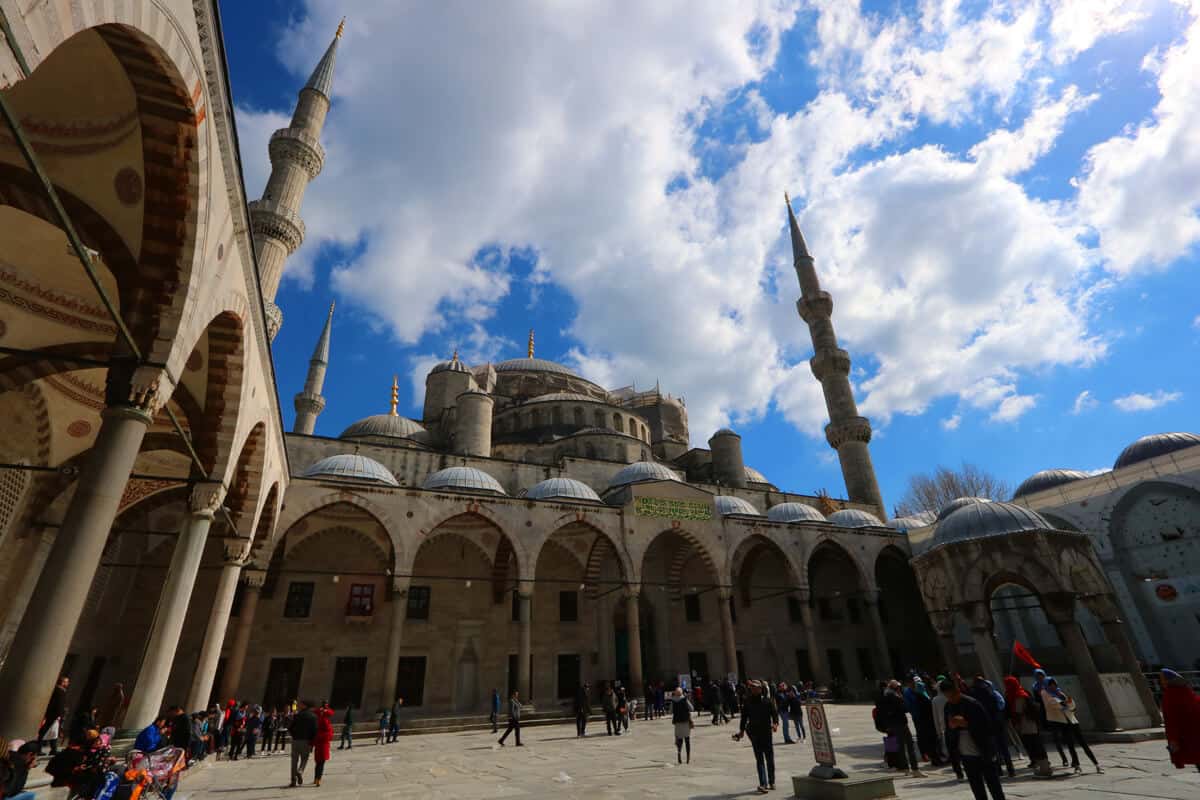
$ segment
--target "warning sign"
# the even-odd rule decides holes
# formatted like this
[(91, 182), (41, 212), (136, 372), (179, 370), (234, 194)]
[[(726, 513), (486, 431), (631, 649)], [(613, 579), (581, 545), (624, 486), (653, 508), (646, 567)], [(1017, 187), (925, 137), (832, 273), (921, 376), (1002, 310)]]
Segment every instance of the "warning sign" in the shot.
[(807, 703), (807, 713), (809, 724), (809, 736), (813, 746), (814, 758), (817, 764), (831, 767), (836, 765), (836, 760), (827, 718), (823, 704), (819, 701), (814, 701)]

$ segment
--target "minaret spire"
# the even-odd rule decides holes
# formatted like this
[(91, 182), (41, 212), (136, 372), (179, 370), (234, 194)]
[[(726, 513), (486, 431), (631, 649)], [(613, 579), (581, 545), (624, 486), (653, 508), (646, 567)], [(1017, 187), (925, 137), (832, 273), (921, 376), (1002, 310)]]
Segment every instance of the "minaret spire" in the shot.
[(837, 451), (849, 499), (874, 506), (879, 517), (884, 520), (886, 515), (868, 447), (872, 432), (869, 420), (859, 414), (848, 377), (851, 363), (849, 354), (839, 346), (832, 322), (833, 303), (830, 294), (821, 289), (814, 262), (802, 234), (788, 198), (785, 193), (794, 263), (801, 289), (801, 298), (797, 303), (798, 313), (808, 326), (814, 350), (810, 364), (813, 374), (821, 383), (830, 421), (825, 430), (827, 441)]
[(331, 302), (326, 320), (313, 352), (303, 391), (294, 396), (294, 406), (297, 414), (292, 432), (309, 435), (313, 433), (318, 415), (322, 412), (326, 402), (321, 393), (329, 359), (332, 321), (335, 305)]
[(398, 375), (394, 375), (391, 389), (390, 406), (390, 416), (398, 416), (398, 400), (399, 396)]
[(532, 327), (529, 331), (527, 351), (527, 358), (531, 359), (534, 358), (534, 346), (535, 342), (534, 335), (534, 330)]
[(275, 131), (270, 138), (269, 149), (272, 170), (261, 199), (249, 203), (256, 255), (267, 314), (268, 335), (273, 339), (282, 325), (282, 313), (274, 302), (286, 259), (301, 245), (306, 234), (300, 211), (306, 187), (321, 172), (325, 156), (320, 137), (331, 100), (334, 69), (338, 47), (344, 30), (344, 18), (333, 39), (302, 89), (289, 126)]

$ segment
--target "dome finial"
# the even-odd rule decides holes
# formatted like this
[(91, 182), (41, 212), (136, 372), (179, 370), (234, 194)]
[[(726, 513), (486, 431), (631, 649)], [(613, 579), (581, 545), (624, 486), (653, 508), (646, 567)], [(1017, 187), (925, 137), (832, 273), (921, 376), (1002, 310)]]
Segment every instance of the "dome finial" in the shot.
[(527, 353), (527, 358), (533, 359), (534, 355), (534, 345), (535, 343), (534, 330), (532, 327), (529, 331)]
[(335, 37), (340, 39), (343, 35), (346, 21), (346, 17), (343, 17), (340, 22), (336, 32)]
[(391, 389), (390, 410), (390, 416), (398, 416), (398, 376), (394, 375)]

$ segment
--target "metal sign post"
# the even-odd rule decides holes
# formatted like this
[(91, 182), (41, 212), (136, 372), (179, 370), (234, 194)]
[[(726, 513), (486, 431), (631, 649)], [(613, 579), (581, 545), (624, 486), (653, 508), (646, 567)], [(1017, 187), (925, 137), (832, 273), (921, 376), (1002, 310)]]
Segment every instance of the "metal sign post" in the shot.
[(848, 776), (836, 766), (836, 759), (827, 717), (823, 703), (818, 700), (814, 700), (807, 703), (806, 711), (809, 723), (809, 737), (813, 747), (814, 759), (818, 764), (810, 771), (810, 777), (825, 779), (840, 779)]

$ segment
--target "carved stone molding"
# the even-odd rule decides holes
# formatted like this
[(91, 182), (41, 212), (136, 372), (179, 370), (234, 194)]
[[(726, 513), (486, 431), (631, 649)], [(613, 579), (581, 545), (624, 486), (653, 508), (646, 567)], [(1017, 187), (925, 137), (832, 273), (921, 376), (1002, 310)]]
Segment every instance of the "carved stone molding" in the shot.
[(244, 569), (242, 573), (241, 580), (246, 587), (257, 590), (262, 588), (265, 583), (266, 575), (266, 570)]
[(224, 486), (217, 482), (202, 482), (194, 485), (189, 500), (189, 509), (191, 514), (212, 519), (220, 508), (225, 496)]

